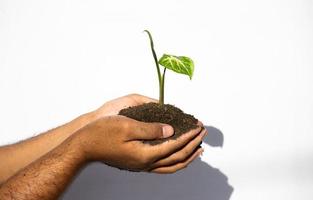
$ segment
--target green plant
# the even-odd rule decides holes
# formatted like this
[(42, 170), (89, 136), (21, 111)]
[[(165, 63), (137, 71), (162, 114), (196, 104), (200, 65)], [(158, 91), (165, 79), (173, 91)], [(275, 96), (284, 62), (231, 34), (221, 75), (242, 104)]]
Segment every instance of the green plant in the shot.
[[(164, 105), (164, 86), (166, 69), (169, 69), (175, 72), (183, 74), (188, 75), (191, 81), (193, 75), (194, 69), (194, 65), (193, 60), (185, 56), (176, 56), (167, 54), (163, 54), (163, 56), (158, 60), (157, 56), (154, 49), (154, 45), (151, 33), (147, 30), (143, 30), (148, 34), (150, 40), (150, 44), (152, 53), (155, 63), (157, 70), (159, 85), (159, 103), (160, 105)], [(160, 65), (164, 66), (163, 72), (161, 75)]]

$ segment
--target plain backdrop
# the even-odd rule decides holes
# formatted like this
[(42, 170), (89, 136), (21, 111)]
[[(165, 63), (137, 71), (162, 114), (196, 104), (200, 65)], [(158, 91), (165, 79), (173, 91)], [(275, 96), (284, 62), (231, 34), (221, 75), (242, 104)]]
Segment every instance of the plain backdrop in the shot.
[[(87, 1), (79, 0), (56, 0), (52, 1), (36, 0), (21, 1), (11, 0), (0, 0), (0, 144), (4, 145), (25, 139), (57, 126), (98, 107), (108, 100), (134, 92), (157, 98), (158, 94), (157, 78), (147, 36), (142, 31), (147, 28), (153, 34), (157, 53), (160, 57), (163, 53), (191, 56), (195, 63), (194, 79), (190, 81), (187, 76), (179, 75), (169, 72), (166, 78), (165, 101), (175, 105), (194, 115), (207, 125), (220, 130), (224, 140), (223, 146), (215, 147), (205, 144), (205, 152), (200, 161), (177, 175), (167, 176), (154, 175), (154, 179), (146, 178), (152, 175), (121, 172), (102, 165), (92, 165), (78, 177), (64, 198), (69, 199), (79, 191), (86, 194), (91, 191), (96, 199), (144, 199), (137, 194), (155, 194), (151, 199), (192, 199), (184, 194), (190, 188), (200, 199), (225, 199), (240, 200), (261, 199), (308, 200), (313, 199), (313, 0), (266, 0), (260, 1), (238, 0), (205, 1), (169, 0), (148, 1), (140, 0), (116, 0), (112, 1), (98, 0)], [(163, 187), (168, 177), (172, 177), (169, 187)], [(99, 189), (93, 191), (91, 186), (98, 177), (102, 179), (92, 186)], [(103, 197), (99, 192), (100, 187), (109, 196)], [(199, 179), (202, 189), (195, 191)], [(223, 180), (220, 185), (214, 181), (208, 180)], [(226, 186), (233, 189), (217, 190)], [(127, 186), (132, 186), (134, 190), (127, 190)], [(231, 195), (222, 197), (225, 191)], [(214, 197), (218, 191), (221, 197)]]

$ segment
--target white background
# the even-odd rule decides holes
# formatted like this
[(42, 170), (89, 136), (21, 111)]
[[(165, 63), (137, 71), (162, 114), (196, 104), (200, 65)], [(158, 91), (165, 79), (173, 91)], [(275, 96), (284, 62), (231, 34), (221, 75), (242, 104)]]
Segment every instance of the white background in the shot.
[[(299, 199), (304, 200), (313, 198), (313, 13), (313, 0), (274, 0), (252, 1), (244, 0), (200, 1), (172, 0), (144, 1), (136, 0), (130, 1), (122, 0), (108, 1), (30, 0), (26, 1), (0, 0), (0, 144), (7, 144), (24, 139), (66, 122), (83, 113), (96, 108), (106, 101), (116, 97), (135, 92), (154, 97), (158, 97), (158, 86), (155, 68), (149, 47), (148, 38), (141, 30), (148, 29), (153, 33), (157, 54), (167, 53), (190, 56), (195, 62), (195, 72), (192, 82), (185, 76), (167, 72), (165, 101), (177, 105), (185, 111), (193, 114), (207, 125), (220, 129), (224, 136), (224, 148), (216, 148), (206, 145), (202, 160), (221, 171), (228, 179), (228, 183), (233, 187), (232, 200), (269, 199)], [(210, 194), (198, 192), (202, 199), (213, 199)], [(175, 195), (166, 199), (176, 199)]]

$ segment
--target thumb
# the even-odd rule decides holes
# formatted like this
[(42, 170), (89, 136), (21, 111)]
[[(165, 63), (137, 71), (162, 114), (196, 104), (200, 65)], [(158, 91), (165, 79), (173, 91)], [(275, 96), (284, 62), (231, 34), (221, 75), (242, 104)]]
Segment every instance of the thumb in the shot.
[(173, 135), (174, 134), (174, 130), (173, 127), (167, 124), (159, 123), (150, 123), (140, 122), (139, 124), (138, 122), (138, 127), (133, 130), (131, 135), (132, 139), (151, 140), (156, 139), (160, 139), (169, 137)]

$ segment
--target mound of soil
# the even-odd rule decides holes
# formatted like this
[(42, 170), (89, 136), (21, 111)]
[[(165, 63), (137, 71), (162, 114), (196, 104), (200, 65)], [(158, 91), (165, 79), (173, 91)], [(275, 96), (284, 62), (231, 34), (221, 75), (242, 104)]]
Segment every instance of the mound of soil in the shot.
[(167, 124), (171, 125), (174, 129), (174, 135), (168, 138), (154, 140), (144, 141), (142, 142), (154, 145), (159, 144), (167, 140), (174, 139), (178, 138), (181, 135), (197, 127), (198, 120), (193, 116), (189, 114), (184, 113), (183, 111), (178, 108), (174, 106), (169, 104), (161, 105), (157, 103), (147, 103), (141, 105), (127, 108), (120, 110), (119, 114), (139, 121), (146, 122), (158, 122)]

